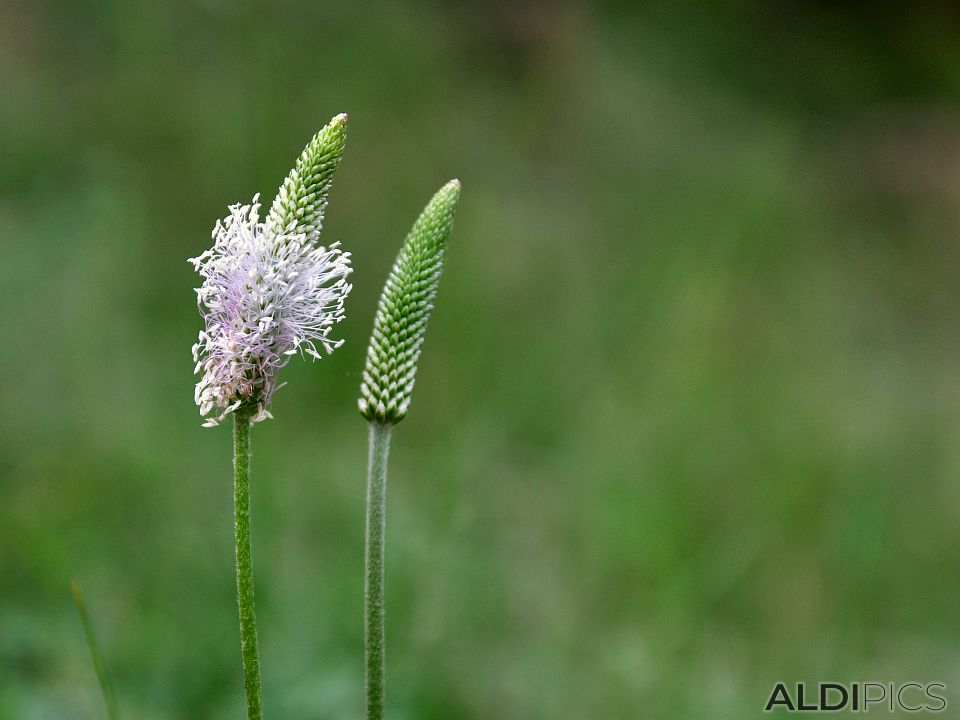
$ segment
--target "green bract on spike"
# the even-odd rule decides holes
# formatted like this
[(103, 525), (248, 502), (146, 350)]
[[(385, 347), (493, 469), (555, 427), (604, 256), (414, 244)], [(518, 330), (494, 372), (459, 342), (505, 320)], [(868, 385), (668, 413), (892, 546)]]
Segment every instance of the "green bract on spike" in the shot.
[(347, 114), (343, 113), (334, 118), (314, 136), (304, 149), (296, 164), (282, 184), (267, 216), (266, 227), (273, 232), (305, 233), (307, 242), (314, 242), (319, 235), (334, 173), (340, 163), (345, 146)]
[(406, 415), (414, 383), (420, 351), (443, 266), (446, 245), (460, 191), (460, 182), (454, 179), (441, 188), (426, 206), (406, 238), (385, 284), (379, 303), (368, 350), (359, 403), (361, 414), (369, 420), (385, 424), (396, 424)]

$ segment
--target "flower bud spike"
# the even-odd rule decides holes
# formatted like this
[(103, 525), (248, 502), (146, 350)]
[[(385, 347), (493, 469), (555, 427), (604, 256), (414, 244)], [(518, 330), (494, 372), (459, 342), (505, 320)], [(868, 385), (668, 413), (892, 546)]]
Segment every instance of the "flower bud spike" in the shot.
[(296, 232), (304, 233), (308, 242), (316, 242), (321, 230), (323, 218), (334, 174), (340, 163), (345, 146), (347, 114), (343, 113), (335, 117), (311, 139), (279, 189), (266, 221), (267, 230), (276, 234), (290, 231), (296, 225)]
[(360, 413), (370, 421), (385, 424), (396, 424), (406, 415), (415, 381), (420, 352), (443, 266), (447, 242), (460, 192), (460, 182), (454, 178), (440, 189), (423, 210), (404, 242), (382, 291), (368, 348), (359, 404)]

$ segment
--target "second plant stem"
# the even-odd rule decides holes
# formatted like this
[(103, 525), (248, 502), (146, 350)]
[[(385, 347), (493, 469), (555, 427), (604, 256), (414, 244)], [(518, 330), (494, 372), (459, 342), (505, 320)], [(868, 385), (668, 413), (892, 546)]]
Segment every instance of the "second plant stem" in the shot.
[(366, 713), (367, 720), (382, 720), (384, 712), (385, 681), (384, 588), (384, 549), (387, 466), (392, 426), (374, 422), (370, 423), (366, 514), (365, 595), (365, 667)]
[(241, 410), (234, 413), (234, 479), (237, 589), (244, 679), (248, 720), (262, 720), (262, 702), (254, 598), (254, 584), (251, 551), (250, 528), (250, 499), (249, 482), (250, 460), (250, 414)]

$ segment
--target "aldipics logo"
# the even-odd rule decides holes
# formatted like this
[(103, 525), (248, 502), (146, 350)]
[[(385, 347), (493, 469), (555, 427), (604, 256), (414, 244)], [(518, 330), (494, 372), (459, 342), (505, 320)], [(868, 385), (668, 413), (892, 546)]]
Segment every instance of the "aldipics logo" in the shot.
[(789, 713), (798, 712), (827, 712), (845, 710), (861, 713), (876, 712), (940, 713), (946, 710), (948, 704), (943, 694), (946, 685), (938, 682), (928, 683), (910, 682), (898, 683), (858, 682), (848, 683), (822, 682), (809, 685), (798, 683), (791, 688), (784, 683), (777, 683), (772, 690), (764, 708), (764, 712), (773, 712), (779, 708)]

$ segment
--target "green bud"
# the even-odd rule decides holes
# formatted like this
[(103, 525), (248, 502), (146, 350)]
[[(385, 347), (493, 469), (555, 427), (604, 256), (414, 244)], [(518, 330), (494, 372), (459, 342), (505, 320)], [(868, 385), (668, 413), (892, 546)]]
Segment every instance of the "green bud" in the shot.
[(420, 351), (442, 271), (447, 242), (460, 192), (460, 181), (454, 179), (441, 188), (423, 210), (404, 242), (383, 289), (376, 314), (361, 386), (360, 413), (369, 420), (385, 424), (396, 424), (406, 415), (414, 385)]
[(314, 136), (304, 149), (295, 166), (280, 187), (266, 221), (268, 232), (305, 233), (308, 242), (315, 242), (319, 236), (334, 174), (340, 163), (345, 146), (347, 114), (343, 113), (334, 118)]

